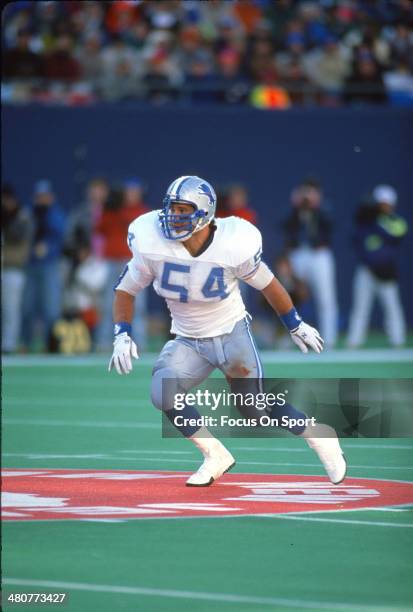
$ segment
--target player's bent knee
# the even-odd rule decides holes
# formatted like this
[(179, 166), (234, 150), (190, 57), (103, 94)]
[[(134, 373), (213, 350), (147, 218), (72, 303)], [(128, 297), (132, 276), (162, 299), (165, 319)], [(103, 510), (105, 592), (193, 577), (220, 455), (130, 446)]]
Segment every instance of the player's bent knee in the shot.
[(151, 386), (151, 400), (155, 407), (160, 410), (165, 411), (172, 409), (174, 406), (174, 396), (178, 393), (180, 393), (180, 385), (175, 371), (171, 368), (166, 367), (154, 371)]

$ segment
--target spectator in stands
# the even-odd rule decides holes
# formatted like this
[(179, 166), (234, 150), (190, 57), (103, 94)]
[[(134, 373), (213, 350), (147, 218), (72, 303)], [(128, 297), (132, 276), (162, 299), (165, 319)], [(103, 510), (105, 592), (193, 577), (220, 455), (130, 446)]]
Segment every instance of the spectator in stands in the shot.
[(305, 282), (294, 274), (293, 268), (289, 257), (285, 254), (281, 254), (276, 259), (274, 269), (277, 278), (287, 290), (291, 297), (294, 303), (298, 308), (308, 300), (310, 296), (309, 288)]
[(193, 55), (187, 67), (187, 71), (185, 77), (185, 83), (190, 93), (190, 98), (193, 103), (213, 103), (218, 101), (220, 93), (218, 81), (214, 71), (214, 66), (213, 59), (207, 50), (200, 48)]
[[(255, 210), (249, 206), (247, 188), (241, 184), (233, 184), (226, 189), (220, 202), (218, 210), (218, 216), (221, 217), (236, 216), (244, 219), (254, 224), (257, 224), (257, 215)], [(252, 293), (250, 287), (245, 283), (240, 283), (240, 290), (244, 301), (248, 306), (250, 303)]]
[(36, 25), (36, 34), (38, 34), (43, 52), (47, 53), (52, 50), (55, 44), (56, 38), (60, 33), (69, 33), (71, 28), (67, 9), (69, 5), (63, 6), (62, 2), (37, 2), (32, 4), (34, 11), (31, 16), (32, 20)]
[(344, 95), (345, 102), (376, 104), (385, 102), (387, 98), (382, 75), (381, 68), (370, 51), (364, 49), (356, 52), (356, 56), (351, 73), (345, 82)]
[(412, 28), (408, 27), (407, 23), (400, 22), (390, 31), (388, 35), (390, 47), (390, 58), (393, 65), (401, 63), (405, 64), (411, 72), (413, 69), (413, 39)]
[(138, 76), (142, 76), (143, 67), (138, 52), (125, 44), (122, 38), (119, 34), (114, 34), (110, 44), (103, 50), (102, 55), (103, 68), (102, 91), (104, 98), (111, 100), (119, 100), (138, 95), (141, 88), (138, 81)]
[(2, 352), (7, 353), (14, 353), (18, 348), (20, 337), (22, 309), (22, 299), (25, 280), (25, 269), (29, 255), (32, 229), (32, 220), (29, 211), (21, 207), (13, 188), (5, 184), (2, 188), (1, 206), (2, 210), (2, 273), (1, 282), (2, 304)]
[(161, 50), (155, 53), (149, 60), (146, 72), (143, 78), (143, 83), (145, 91), (145, 99), (158, 104), (170, 101), (178, 98), (179, 93), (172, 81), (170, 74), (170, 66), (167, 53)]
[(300, 3), (297, 7), (296, 16), (302, 24), (307, 47), (310, 49), (323, 45), (326, 41), (330, 34), (328, 27), (325, 11), (320, 2), (307, 1)]
[[(278, 280), (279, 280), (289, 293), (295, 305), (302, 315), (305, 316), (303, 310), (310, 297), (310, 291), (308, 285), (301, 279), (294, 274), (293, 268), (289, 258), (286, 254), (282, 254), (275, 259), (274, 272)], [(290, 344), (288, 334), (283, 326), (279, 326), (280, 328), (283, 348), (289, 348)]]
[(182, 14), (181, 3), (180, 1), (172, 0), (160, 0), (156, 2), (149, 2), (145, 3), (146, 17), (154, 30), (172, 30), (176, 27)]
[(141, 51), (145, 46), (150, 31), (148, 22), (145, 20), (141, 20), (123, 33), (123, 38), (126, 44), (137, 51)]
[(291, 201), (293, 209), (284, 222), (285, 245), (288, 252), (294, 274), (309, 285), (316, 303), (320, 332), (327, 346), (333, 347), (337, 338), (338, 312), (336, 292), (335, 269), (334, 257), (331, 248), (331, 237), (332, 225), (328, 214), (321, 206), (323, 196), (321, 186), (318, 181), (312, 178), (307, 178), (292, 191)]
[(244, 32), (248, 34), (254, 31), (257, 26), (261, 21), (263, 16), (261, 5), (253, 0), (245, 0), (242, 2), (234, 3), (233, 8), (233, 16), (238, 20), (242, 27)]
[(280, 77), (283, 77), (287, 71), (289, 66), (293, 63), (300, 65), (303, 69), (303, 59), (305, 55), (304, 39), (302, 35), (300, 34), (291, 37), (291, 42), (286, 49), (279, 51), (275, 54), (275, 63), (277, 71)]
[(188, 73), (194, 58), (199, 51), (203, 49), (208, 53), (208, 57), (211, 64), (213, 63), (213, 54), (211, 50), (207, 50), (200, 28), (195, 24), (186, 24), (180, 31), (178, 35), (178, 41), (177, 58), (184, 73)]
[[(121, 190), (112, 192), (109, 198), (105, 209), (95, 229), (103, 236), (105, 241), (103, 254), (108, 267), (108, 277), (103, 299), (102, 312), (102, 320), (97, 333), (97, 350), (107, 350), (111, 345), (113, 335), (112, 314), (113, 288), (131, 256), (129, 248), (125, 239), (130, 223), (139, 216), (149, 210), (143, 200), (143, 185), (139, 179), (133, 178), (125, 182)], [(141, 343), (141, 348), (145, 348), (145, 327), (138, 311), (136, 319), (133, 323), (134, 334)]]
[(59, 316), (61, 307), (61, 280), (59, 266), (63, 245), (65, 218), (56, 200), (51, 182), (47, 180), (41, 180), (36, 183), (34, 189), (33, 226), (33, 237), (27, 274), (27, 279), (24, 296), (23, 317), (23, 339), (26, 348), (30, 348), (32, 343), (35, 325), (38, 321), (44, 325), (39, 337), (43, 344), (49, 340), (53, 325)]
[(85, 38), (84, 43), (77, 48), (75, 56), (80, 66), (80, 76), (83, 81), (87, 81), (91, 86), (94, 92), (100, 92), (104, 72), (102, 54), (101, 35), (96, 32), (90, 32)]
[(30, 38), (30, 33), (28, 29), (21, 29), (18, 33), (16, 46), (6, 51), (3, 56), (3, 75), (5, 79), (27, 79), (40, 78), (42, 75), (42, 57), (32, 51), (29, 46)]
[[(220, 38), (231, 38), (235, 33), (224, 27), (224, 32), (222, 32), (222, 25), (233, 24), (234, 20), (233, 3), (225, 2), (218, 0), (211, 0), (208, 2), (202, 2), (192, 3), (191, 11), (192, 17), (199, 25), (205, 35), (213, 41), (215, 41)], [(190, 3), (184, 3), (186, 9)], [(235, 16), (235, 25), (238, 21)]]
[(217, 75), (216, 79), (217, 89), (217, 98), (219, 102), (234, 104), (244, 103), (247, 99), (249, 91), (249, 86), (246, 78), (241, 68), (241, 56), (239, 52), (234, 49), (228, 48), (221, 51), (217, 56)]
[(90, 36), (94, 35), (104, 42), (112, 34), (108, 23), (107, 28), (107, 33), (105, 30), (105, 5), (97, 1), (84, 2), (72, 3), (73, 11), (71, 18), (71, 22), (73, 30), (81, 40), (85, 40)]
[(397, 65), (394, 68), (384, 74), (384, 82), (389, 100), (392, 105), (403, 106), (413, 106), (413, 76), (406, 63), (401, 62)]
[(257, 213), (253, 208), (249, 206), (248, 193), (244, 185), (240, 184), (233, 184), (226, 190), (225, 199), (225, 206), (222, 211), (218, 210), (218, 216), (224, 217), (235, 216), (242, 218), (254, 224), (257, 224)]
[(142, 52), (142, 56), (144, 60), (144, 76), (142, 82), (145, 88), (145, 97), (153, 102), (160, 103), (175, 99), (178, 94), (178, 87), (183, 83), (183, 73), (180, 66), (179, 56), (174, 51), (172, 45), (173, 39), (170, 32), (162, 31), (155, 31), (148, 36), (146, 44)]
[(402, 346), (406, 339), (405, 323), (398, 285), (398, 256), (400, 245), (408, 230), (407, 222), (394, 212), (397, 202), (397, 194), (394, 188), (388, 185), (379, 185), (374, 189), (372, 199), (363, 202), (357, 211), (355, 222), (354, 243), (359, 263), (355, 273), (353, 287), (353, 305), (349, 323), (348, 344), (351, 348), (359, 347), (365, 341), (371, 310), (375, 297), (378, 297), (384, 312), (384, 327), (392, 346)]
[(275, 54), (275, 62), (276, 70), (281, 82), (285, 87), (288, 92), (289, 99), (294, 104), (304, 104), (307, 100), (314, 101), (314, 86), (311, 86), (307, 73), (305, 65), (305, 59), (306, 45), (301, 22), (294, 20), (288, 26), (289, 32), (285, 40), (284, 48)]
[[(319, 103), (323, 105), (340, 102), (385, 103), (387, 99), (381, 80), (381, 70), (394, 70), (396, 65), (408, 66), (409, 74), (413, 71), (413, 46), (411, 32), (411, 9), (408, 1), (375, 3), (357, 2), (313, 2), (306, 0), (295, 0), (224, 2), (220, 0), (197, 2), (180, 0), (133, 2), (123, 1), (107, 2), (34, 2), (8, 3), (3, 14), (6, 55), (4, 66), (5, 78), (31, 79), (41, 76), (43, 59), (46, 63), (48, 79), (83, 80), (73, 96), (67, 96), (67, 87), (56, 88), (53, 82), (42, 83), (35, 88), (10, 85), (3, 97), (10, 99), (62, 100), (73, 104), (90, 98), (90, 90), (107, 100), (146, 99), (155, 103), (180, 99), (185, 75), (193, 74), (200, 65), (191, 59), (191, 53), (210, 54), (211, 66), (218, 66), (218, 80), (234, 79), (238, 55), (240, 71), (251, 80), (250, 86), (258, 88), (250, 100), (259, 108), (286, 108), (289, 99), (280, 87), (279, 78), (291, 91), (290, 98), (293, 104)], [(217, 86), (210, 69), (197, 74), (197, 89), (211, 89), (211, 98), (216, 102)], [(16, 31), (27, 32), (29, 27), (30, 35), (20, 48), (15, 48)], [(221, 102), (230, 103), (241, 100), (230, 87), (231, 95), (218, 97)], [(306, 81), (307, 77), (326, 94), (316, 96)], [(72, 37), (77, 50), (76, 57), (69, 53), (67, 36)], [(353, 52), (354, 58), (351, 74), (347, 75), (345, 64)], [(168, 38), (167, 46), (153, 43), (159, 38)], [(56, 53), (63, 52), (61, 63), (56, 59)], [(336, 95), (343, 87), (344, 81), (345, 96)], [(99, 73), (103, 76), (102, 89), (99, 84)], [(309, 74), (305, 68), (305, 59), (309, 65)], [(80, 75), (77, 60), (83, 67)]]
[[(283, 325), (274, 325), (274, 312), (269, 305), (262, 295), (259, 300), (260, 310), (260, 316), (254, 319), (254, 334), (260, 347), (273, 350), (275, 346), (287, 350), (291, 348), (291, 342), (288, 334)], [(307, 317), (305, 310), (308, 301), (310, 297), (310, 292), (306, 284), (294, 274), (289, 257), (285, 254), (280, 254), (274, 261), (272, 268), (276, 277), (288, 291), (295, 305), (303, 317)]]
[(136, 217), (150, 210), (144, 201), (144, 187), (143, 183), (141, 179), (137, 177), (133, 177), (126, 180), (123, 185), (123, 204), (126, 208), (130, 208), (136, 210)]
[(56, 40), (54, 48), (45, 58), (44, 74), (48, 79), (70, 81), (74, 81), (80, 77), (81, 73), (80, 65), (73, 55), (72, 51), (73, 41), (70, 35), (66, 34), (61, 34)]
[[(5, 49), (10, 49), (16, 46), (18, 33), (25, 30), (30, 32), (30, 27), (32, 24), (32, 17), (28, 6), (17, 5), (17, 3), (10, 3), (3, 7), (2, 18), (2, 41)], [(30, 50), (35, 51), (31, 47), (31, 40), (30, 38), (29, 46)]]
[(110, 188), (106, 179), (102, 177), (96, 177), (89, 182), (86, 189), (86, 201), (73, 211), (69, 218), (65, 241), (65, 253), (70, 256), (77, 250), (79, 244), (90, 244), (93, 254), (99, 257), (103, 257), (103, 252), (104, 238), (95, 230), (98, 224), (105, 208), (109, 197)]
[(255, 82), (260, 83), (272, 81), (276, 81), (278, 75), (274, 58), (274, 51), (272, 41), (265, 39), (259, 39), (252, 44), (251, 53), (247, 60), (247, 68), (250, 79)]
[(339, 96), (342, 92), (345, 81), (350, 72), (350, 54), (349, 50), (338, 44), (337, 39), (332, 35), (328, 33), (322, 47), (316, 47), (314, 50), (307, 54), (304, 60), (305, 70), (307, 75), (313, 83), (320, 87), (323, 92), (330, 96)]
[(231, 13), (220, 17), (216, 23), (217, 29), (217, 33), (214, 42), (214, 50), (216, 54), (225, 49), (233, 49), (239, 51), (243, 50), (245, 43), (245, 37), (244, 30), (240, 21), (231, 8)]
[(277, 3), (273, 3), (269, 2), (265, 7), (265, 14), (264, 12), (265, 23), (268, 23), (269, 28), (272, 33), (275, 45), (277, 49), (281, 49), (283, 47), (285, 32), (287, 31), (288, 25), (293, 19), (295, 15), (296, 8), (294, 0), (278, 0)]
[(111, 34), (121, 34), (127, 31), (137, 23), (140, 17), (138, 3), (121, 0), (116, 2), (111, 2), (108, 7), (105, 20), (107, 27)]
[(283, 67), (283, 75), (281, 81), (282, 86), (288, 94), (288, 98), (292, 105), (304, 105), (308, 103), (313, 103), (317, 99), (315, 86), (311, 83), (306, 74), (302, 62), (292, 59), (289, 64), (285, 64)]
[(107, 283), (108, 269), (106, 262), (94, 254), (90, 243), (85, 239), (80, 239), (76, 247), (67, 263), (64, 274), (63, 311), (64, 316), (70, 318), (79, 318), (86, 324), (93, 342), (95, 331), (100, 319), (101, 306), (104, 289)]

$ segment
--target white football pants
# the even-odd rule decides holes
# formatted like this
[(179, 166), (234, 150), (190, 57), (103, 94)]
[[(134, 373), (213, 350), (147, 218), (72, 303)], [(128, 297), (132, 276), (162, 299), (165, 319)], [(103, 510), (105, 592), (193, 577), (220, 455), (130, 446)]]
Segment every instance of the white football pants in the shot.
[(315, 300), (317, 311), (319, 330), (324, 340), (326, 346), (334, 346), (337, 338), (338, 326), (338, 310), (336, 292), (335, 267), (334, 257), (331, 250), (327, 248), (321, 248), (317, 249), (306, 247), (301, 247), (292, 251), (290, 255), (290, 259), (295, 275), (304, 281), (308, 283)]
[(2, 271), (2, 279), (1, 283), (2, 295), (2, 350), (8, 352), (14, 352), (18, 348), (18, 344), (20, 340), (22, 309), (22, 298), (25, 281), (25, 274), (23, 270), (18, 268), (7, 268)]
[(398, 283), (394, 281), (381, 281), (375, 278), (371, 272), (365, 266), (359, 266), (356, 270), (353, 283), (353, 304), (350, 318), (348, 338), (348, 346), (357, 347), (364, 342), (368, 328), (371, 310), (376, 295), (384, 311), (384, 327), (390, 342), (393, 346), (399, 346), (404, 344), (406, 339), (406, 329), (402, 306), (400, 299)]
[[(220, 369), (226, 377), (238, 379), (253, 379), (251, 391), (262, 391), (263, 368), (249, 325), (248, 319), (244, 318), (236, 323), (232, 332), (212, 338), (189, 338), (178, 336), (173, 340), (168, 341), (163, 348), (154, 365), (151, 388), (151, 396), (153, 404), (160, 410), (170, 410), (173, 406), (170, 399), (177, 392), (186, 392), (206, 380), (215, 368)], [(168, 380), (168, 392), (163, 389), (163, 379)]]

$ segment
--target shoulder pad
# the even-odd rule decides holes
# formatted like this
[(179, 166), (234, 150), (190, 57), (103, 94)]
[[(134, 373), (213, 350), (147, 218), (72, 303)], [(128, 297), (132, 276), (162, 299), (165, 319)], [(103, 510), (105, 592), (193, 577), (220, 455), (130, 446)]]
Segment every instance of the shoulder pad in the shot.
[(244, 262), (252, 257), (260, 257), (262, 249), (262, 239), (261, 232), (250, 222), (235, 216), (218, 220), (222, 228), (222, 235), (226, 245), (228, 262), (233, 266), (237, 266)]
[(166, 247), (166, 241), (163, 237), (160, 230), (158, 218), (159, 210), (154, 210), (139, 216), (129, 225), (127, 241), (133, 255), (139, 253), (143, 255), (154, 253), (159, 254), (165, 251)]

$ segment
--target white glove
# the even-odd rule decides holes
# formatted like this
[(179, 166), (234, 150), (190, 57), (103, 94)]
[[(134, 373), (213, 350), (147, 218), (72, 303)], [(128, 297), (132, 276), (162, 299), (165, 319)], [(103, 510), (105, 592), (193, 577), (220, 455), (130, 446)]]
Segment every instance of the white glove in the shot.
[(113, 354), (109, 364), (108, 371), (111, 371), (114, 366), (120, 375), (125, 374), (129, 374), (132, 370), (132, 357), (139, 359), (137, 347), (135, 343), (127, 333), (128, 332), (124, 332), (115, 336)]
[(318, 330), (309, 325), (302, 321), (299, 325), (298, 328), (291, 332), (290, 333), (293, 341), (300, 349), (304, 353), (308, 353), (308, 347), (312, 348), (316, 353), (320, 353), (323, 349), (323, 344), (324, 342), (319, 333)]

